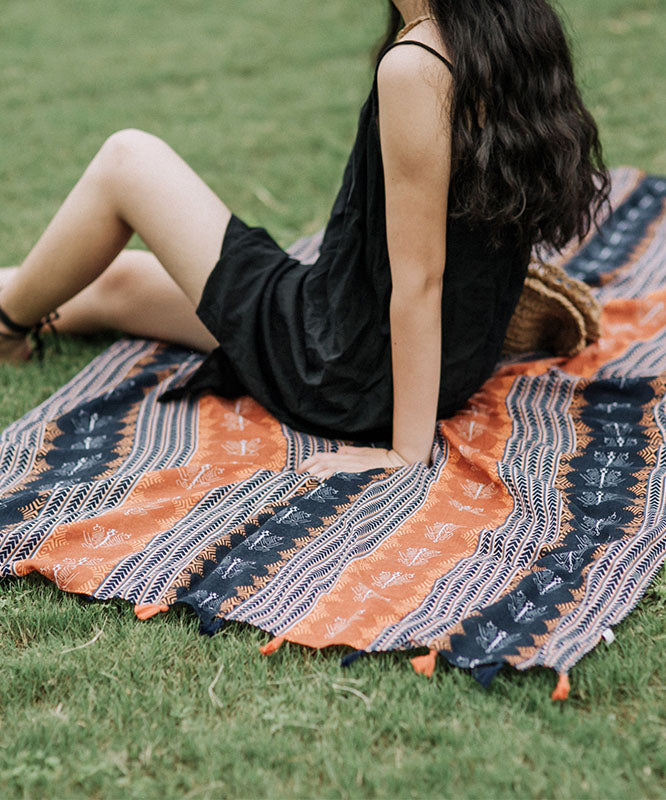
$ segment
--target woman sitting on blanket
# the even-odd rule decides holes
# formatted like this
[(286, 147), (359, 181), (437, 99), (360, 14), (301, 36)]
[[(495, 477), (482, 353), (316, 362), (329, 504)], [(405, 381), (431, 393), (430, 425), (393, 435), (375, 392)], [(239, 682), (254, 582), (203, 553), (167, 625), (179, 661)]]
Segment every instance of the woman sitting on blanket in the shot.
[[(379, 52), (371, 92), (361, 111), (357, 136), (315, 263), (305, 264), (283, 251), (264, 229), (247, 227), (161, 139), (135, 129), (114, 133), (103, 145), (20, 268), (13, 271), (0, 292), (0, 359), (17, 361), (30, 355), (27, 341), (58, 308), (58, 329), (81, 334), (111, 327), (135, 335), (176, 342), (210, 354), (180, 392), (211, 390), (228, 397), (249, 393), (280, 420), (299, 429), (330, 437), (386, 443), (387, 447), (344, 447), (306, 459), (299, 467), (323, 479), (338, 471), (356, 472), (429, 461), (437, 418), (451, 415), (483, 384), (496, 365), (508, 323), (519, 297), (533, 246), (557, 248), (587, 233), (609, 190), (597, 129), (575, 85), (569, 50), (558, 18), (546, 0), (392, 0), (388, 35)], [(136, 231), (152, 252), (122, 249)]]

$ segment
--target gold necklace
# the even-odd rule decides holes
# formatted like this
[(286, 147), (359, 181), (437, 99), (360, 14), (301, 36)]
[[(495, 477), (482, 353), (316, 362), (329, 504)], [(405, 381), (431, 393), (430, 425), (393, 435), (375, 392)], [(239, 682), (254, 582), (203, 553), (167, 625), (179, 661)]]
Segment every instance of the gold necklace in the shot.
[(398, 33), (395, 40), (396, 42), (402, 38), (417, 25), (424, 21), (429, 20), (435, 20), (431, 15), (422, 15), (413, 20), (402, 28)]

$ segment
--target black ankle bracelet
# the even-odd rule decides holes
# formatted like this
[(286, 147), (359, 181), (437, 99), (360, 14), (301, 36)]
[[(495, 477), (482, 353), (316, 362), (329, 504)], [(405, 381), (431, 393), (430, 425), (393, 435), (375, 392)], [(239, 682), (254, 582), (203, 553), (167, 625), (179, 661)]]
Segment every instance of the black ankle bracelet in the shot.
[(33, 326), (24, 326), (17, 323), (12, 320), (0, 306), (0, 321), (11, 331), (19, 336), (26, 336), (31, 335), (34, 343), (34, 351), (39, 361), (43, 361), (44, 345), (41, 336), (41, 331), (44, 326), (48, 326), (53, 334), (56, 336), (56, 346), (58, 351), (61, 351), (57, 337), (58, 332), (53, 323), (59, 318), (59, 314), (56, 310), (49, 313)]
[(0, 306), (0, 321), (10, 330), (21, 335), (26, 335), (34, 328), (31, 326), (23, 326), (13, 321), (4, 311)]

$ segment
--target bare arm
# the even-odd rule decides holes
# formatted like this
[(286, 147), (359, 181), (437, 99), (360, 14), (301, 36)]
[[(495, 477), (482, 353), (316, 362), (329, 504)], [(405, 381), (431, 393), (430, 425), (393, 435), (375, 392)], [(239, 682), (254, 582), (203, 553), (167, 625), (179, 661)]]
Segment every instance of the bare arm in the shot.
[(451, 154), (451, 136), (447, 98), (452, 79), (448, 69), (431, 54), (415, 46), (394, 48), (382, 60), (378, 71), (379, 120), (385, 183), (387, 240), (392, 282), (390, 317), (394, 397), (392, 449), (344, 447), (335, 453), (319, 453), (304, 461), (299, 468), (324, 479), (337, 471), (361, 472), (368, 469), (399, 466), (422, 461), (428, 464), (435, 428), (441, 364), (441, 307), (442, 281), (446, 252), (446, 223)]
[(442, 282), (446, 253), (446, 218), (451, 159), (451, 135), (447, 103), (442, 100), (451, 87), (451, 76), (447, 68), (432, 55), (416, 47), (400, 47), (389, 52), (381, 62), (378, 77), (380, 132), (385, 181), (387, 238), (393, 288), (390, 309), (394, 391), (393, 448), (406, 462), (429, 461), (435, 426), (441, 367), (441, 304)]

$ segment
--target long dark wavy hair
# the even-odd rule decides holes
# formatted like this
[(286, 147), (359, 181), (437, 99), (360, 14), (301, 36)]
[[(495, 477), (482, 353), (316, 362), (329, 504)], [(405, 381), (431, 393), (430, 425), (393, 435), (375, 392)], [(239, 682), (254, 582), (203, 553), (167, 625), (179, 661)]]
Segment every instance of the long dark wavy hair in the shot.
[[(442, 39), (454, 64), (454, 83), (451, 101), (452, 117), (453, 159), (449, 208), (451, 216), (488, 224), (494, 232), (513, 227), (524, 247), (536, 245), (560, 250), (574, 238), (583, 239), (609, 197), (609, 178), (604, 164), (598, 129), (576, 85), (569, 45), (557, 14), (546, 0), (428, 0), (429, 13), (436, 21)], [(395, 38), (403, 20), (391, 2), (387, 32), (377, 51), (377, 57)]]

